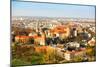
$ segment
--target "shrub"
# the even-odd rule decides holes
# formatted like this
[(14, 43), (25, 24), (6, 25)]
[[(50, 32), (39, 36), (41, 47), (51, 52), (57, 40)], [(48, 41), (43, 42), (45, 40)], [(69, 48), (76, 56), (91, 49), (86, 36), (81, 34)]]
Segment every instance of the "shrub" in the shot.
[(89, 48), (86, 50), (86, 54), (89, 56), (95, 56), (96, 55), (96, 51), (95, 47), (93, 48)]
[(81, 56), (76, 56), (73, 58), (73, 62), (82, 62), (83, 61), (83, 57)]
[(21, 65), (30, 65), (31, 63), (21, 59), (13, 59), (11, 62), (13, 67)]
[(29, 44), (33, 44), (34, 42), (34, 38), (30, 38), (29, 40)]
[(43, 54), (41, 53), (34, 53), (36, 54), (32, 55), (32, 59), (31, 63), (34, 64), (44, 64), (45, 63), (45, 59)]

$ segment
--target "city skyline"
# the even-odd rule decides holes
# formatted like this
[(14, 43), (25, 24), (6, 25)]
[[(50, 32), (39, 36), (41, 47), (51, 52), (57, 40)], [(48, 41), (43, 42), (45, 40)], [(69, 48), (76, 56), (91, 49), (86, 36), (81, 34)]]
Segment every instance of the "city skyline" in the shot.
[(12, 16), (35, 16), (50, 17), (67, 17), (82, 18), (91, 18), (95, 19), (95, 6), (78, 5), (64, 4), (56, 4), (46, 3), (32, 2), (28, 2), (16, 1), (12, 1)]

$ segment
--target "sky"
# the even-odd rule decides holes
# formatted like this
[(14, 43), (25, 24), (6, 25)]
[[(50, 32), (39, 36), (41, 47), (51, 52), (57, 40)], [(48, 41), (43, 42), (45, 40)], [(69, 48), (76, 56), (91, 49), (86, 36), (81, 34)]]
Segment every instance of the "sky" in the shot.
[(12, 1), (12, 16), (35, 16), (50, 17), (66, 17), (81, 18), (93, 18), (94, 20), (95, 16), (95, 6), (78, 5), (66, 4), (58, 4), (46, 3), (32, 2), (28, 2), (16, 1)]

